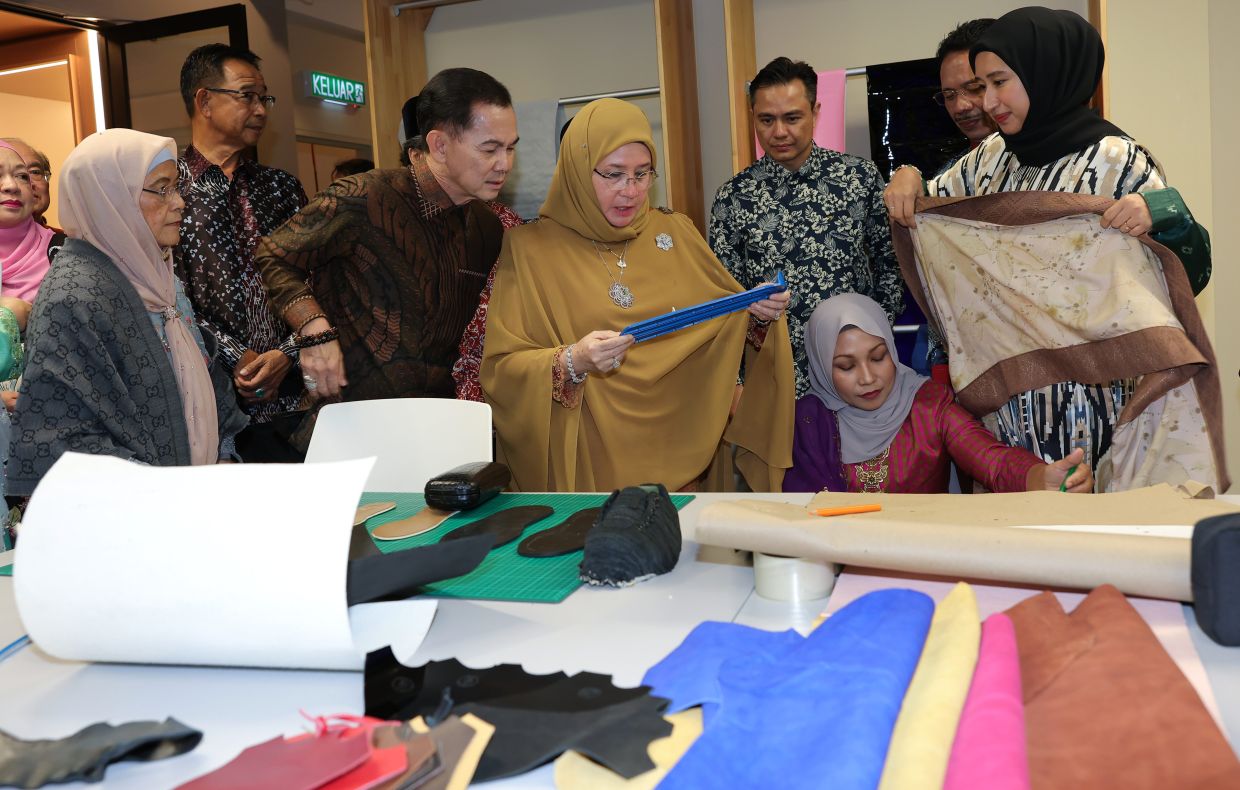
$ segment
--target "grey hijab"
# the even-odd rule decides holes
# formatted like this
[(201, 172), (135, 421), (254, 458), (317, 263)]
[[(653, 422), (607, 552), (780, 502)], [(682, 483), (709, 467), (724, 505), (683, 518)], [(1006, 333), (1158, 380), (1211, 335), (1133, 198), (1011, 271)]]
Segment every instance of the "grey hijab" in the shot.
[[(841, 460), (845, 463), (858, 463), (871, 459), (888, 447), (911, 410), (914, 398), (926, 379), (895, 358), (896, 349), (891, 327), (882, 308), (869, 297), (855, 293), (843, 293), (825, 300), (816, 307), (808, 323), (805, 340), (809, 366), (810, 390), (829, 409), (836, 413), (840, 438)], [(854, 326), (871, 335), (884, 339), (896, 366), (895, 382), (887, 399), (878, 410), (868, 411), (851, 406), (838, 395), (832, 379), (832, 364), (838, 336), (848, 326)]]

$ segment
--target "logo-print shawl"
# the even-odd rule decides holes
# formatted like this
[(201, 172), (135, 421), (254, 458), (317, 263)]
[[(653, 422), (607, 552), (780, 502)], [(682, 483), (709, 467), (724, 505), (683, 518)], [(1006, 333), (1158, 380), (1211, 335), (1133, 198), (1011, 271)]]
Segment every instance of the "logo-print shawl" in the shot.
[(923, 310), (940, 331), (948, 348), (951, 378), (961, 404), (978, 416), (993, 412), (1015, 394), (1064, 381), (1099, 383), (1138, 377), (1136, 390), (1117, 420), (1112, 449), (1098, 470), (1099, 490), (1116, 491), (1161, 482), (1176, 484), (1190, 479), (1225, 490), (1229, 482), (1223, 450), (1222, 401), (1216, 361), (1182, 264), (1174, 252), (1146, 236), (1138, 239), (1100, 226), (1100, 215), (1113, 203), (1110, 198), (1050, 192), (1013, 192), (970, 198), (919, 198), (916, 230), (893, 226), (893, 238), (904, 277)]

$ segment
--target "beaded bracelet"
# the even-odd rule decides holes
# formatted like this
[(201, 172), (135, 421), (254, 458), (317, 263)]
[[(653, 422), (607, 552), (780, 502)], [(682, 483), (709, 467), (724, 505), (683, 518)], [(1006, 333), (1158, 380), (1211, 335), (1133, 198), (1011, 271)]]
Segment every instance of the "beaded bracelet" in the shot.
[(569, 345), (566, 349), (564, 358), (566, 370), (568, 374), (570, 382), (574, 384), (580, 384), (584, 382), (589, 374), (587, 370), (578, 375), (575, 370), (573, 363), (573, 346)]
[(333, 326), (328, 329), (311, 335), (297, 335), (295, 341), (298, 348), (302, 349), (324, 344), (339, 339), (339, 330)]

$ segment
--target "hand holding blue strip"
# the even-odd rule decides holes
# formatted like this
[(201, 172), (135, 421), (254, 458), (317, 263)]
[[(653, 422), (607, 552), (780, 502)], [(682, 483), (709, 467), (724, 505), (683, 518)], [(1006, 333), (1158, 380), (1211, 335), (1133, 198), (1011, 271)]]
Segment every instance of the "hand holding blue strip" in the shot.
[(787, 287), (783, 273), (778, 272), (775, 283), (765, 285), (737, 294), (713, 300), (682, 310), (677, 310), (632, 324), (622, 330), (620, 334), (633, 336), (638, 343), (655, 338), (725, 315), (745, 309), (754, 303), (762, 300), (775, 293), (786, 291)]

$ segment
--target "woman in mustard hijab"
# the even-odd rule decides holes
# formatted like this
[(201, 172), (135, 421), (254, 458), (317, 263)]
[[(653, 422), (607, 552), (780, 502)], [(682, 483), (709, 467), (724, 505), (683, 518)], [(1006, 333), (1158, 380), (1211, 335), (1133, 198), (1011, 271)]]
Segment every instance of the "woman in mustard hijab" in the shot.
[[(553, 180), (539, 219), (505, 233), (487, 324), (480, 383), (494, 414), (500, 456), (512, 469), (514, 489), (528, 491), (604, 491), (645, 482), (661, 482), (669, 489), (721, 490), (732, 478), (731, 453), (724, 442), (737, 445), (737, 464), (755, 490), (779, 490), (784, 469), (791, 465), (793, 369), (784, 311), (789, 294), (779, 294), (739, 312), (638, 344), (617, 330), (644, 319), (744, 291), (718, 261), (688, 218), (664, 209), (650, 211), (647, 191), (657, 174), (650, 124), (638, 107), (623, 101), (605, 98), (585, 106), (567, 128)], [(738, 372), (747, 349), (746, 384), (734, 416), (729, 420)]]

